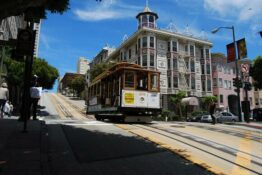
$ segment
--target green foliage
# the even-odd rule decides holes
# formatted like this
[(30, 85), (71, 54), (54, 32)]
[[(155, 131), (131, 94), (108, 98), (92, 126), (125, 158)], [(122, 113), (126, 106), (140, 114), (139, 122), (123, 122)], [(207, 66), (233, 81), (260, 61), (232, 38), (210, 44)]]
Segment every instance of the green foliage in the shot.
[(176, 94), (171, 96), (170, 99), (171, 103), (172, 103), (174, 104), (177, 111), (179, 111), (179, 117), (182, 118), (182, 107), (183, 109), (182, 99), (186, 97), (186, 92), (182, 91), (180, 91)]
[(69, 87), (76, 91), (78, 96), (80, 96), (81, 92), (84, 91), (85, 87), (85, 80), (84, 76), (78, 76), (73, 79), (72, 80), (69, 84)]
[(43, 87), (45, 89), (52, 89), (56, 79), (57, 79), (59, 75), (58, 70), (54, 67), (50, 65), (43, 59), (39, 58), (35, 58), (34, 61), (33, 65), (33, 69), (32, 73), (34, 76), (34, 74), (38, 76), (38, 81), (39, 85)]
[(6, 60), (5, 58), (4, 64), (6, 65), (7, 71), (7, 81), (9, 85), (17, 86), (21, 86), (23, 84), (24, 68), (25, 67), (24, 63), (18, 62), (9, 58), (7, 58)]
[(14, 0), (8, 0), (10, 1), (2, 0), (0, 4), (1, 4), (0, 9), (0, 19), (3, 19), (7, 17), (13, 16), (17, 16), (25, 14), (31, 14), (28, 16), (32, 16), (38, 18), (45, 18), (46, 16), (46, 11), (50, 11), (52, 13), (59, 13), (61, 14), (69, 9), (69, 0), (33, 0), (35, 1), (30, 0), (26, 0), (18, 1), (14, 2)]
[(201, 99), (202, 103), (205, 105), (205, 109), (208, 110), (210, 105), (213, 103), (216, 103), (218, 99), (216, 96), (211, 96), (213, 95), (209, 96), (206, 96)]
[[(53, 86), (55, 82), (59, 75), (58, 70), (54, 67), (48, 64), (44, 59), (36, 58), (35, 57), (34, 61), (32, 69), (33, 69), (32, 73), (34, 76), (34, 74), (38, 76), (38, 81), (40, 86), (41, 86), (45, 89), (52, 89)], [(12, 86), (23, 86), (24, 76), (24, 70), (25, 64), (22, 62), (18, 62), (10, 58), (6, 58), (4, 62), (7, 68), (7, 79), (8, 83)]]
[(100, 74), (104, 72), (104, 71), (108, 69), (114, 65), (113, 63), (108, 63), (102, 62), (104, 63), (97, 64), (92, 67), (93, 68), (88, 71), (88, 72), (90, 75), (90, 81), (91, 81)]
[(259, 56), (255, 58), (252, 71), (252, 76), (255, 82), (254, 81), (254, 86), (259, 89), (262, 89), (262, 75), (261, 77), (262, 73), (262, 56)]

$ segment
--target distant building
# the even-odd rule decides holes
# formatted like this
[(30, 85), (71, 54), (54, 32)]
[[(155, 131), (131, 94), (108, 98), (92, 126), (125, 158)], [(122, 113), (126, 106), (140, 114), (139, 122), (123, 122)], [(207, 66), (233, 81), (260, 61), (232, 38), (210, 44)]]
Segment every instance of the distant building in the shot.
[(80, 74), (84, 74), (82, 75), (86, 74), (87, 70), (91, 69), (90, 68), (89, 62), (90, 64), (89, 60), (84, 58), (85, 57), (81, 57), (78, 59), (77, 68), (77, 73)]
[(102, 48), (102, 49), (93, 59), (91, 63), (91, 69), (95, 64), (99, 64), (99, 63), (108, 61), (109, 55), (116, 50), (114, 49), (116, 48), (111, 47), (107, 45), (106, 46)]
[[(227, 63), (227, 58), (222, 54), (212, 54), (212, 67), (213, 89), (213, 95), (217, 96), (218, 98), (218, 107), (222, 109), (228, 110), (233, 113), (237, 115), (237, 94), (235, 91), (236, 87), (233, 87), (233, 80), (236, 76), (235, 62), (229, 63)], [(252, 110), (254, 107), (254, 91), (253, 89), (247, 93), (249, 98), (248, 98), (250, 102), (251, 108)], [(240, 100), (243, 101), (245, 97), (245, 92), (243, 88), (241, 88), (240, 91)]]
[(37, 57), (38, 57), (39, 44), (40, 38), (41, 23), (41, 21), (40, 19), (40, 23), (34, 23), (34, 29), (36, 32), (35, 40), (34, 51), (34, 56)]
[(187, 33), (182, 34), (172, 30), (158, 29), (157, 24), (158, 14), (152, 11), (146, 6), (143, 11), (139, 13), (136, 17), (138, 21), (138, 30), (132, 35), (128, 37), (126, 36), (121, 45), (110, 53), (107, 53), (105, 57), (103, 57), (104, 49), (96, 56), (92, 62), (92, 64), (96, 64), (100, 62), (107, 61), (136, 63), (147, 69), (157, 70), (161, 72), (160, 79), (160, 85), (162, 104), (163, 108), (168, 108), (169, 104), (168, 103), (169, 96), (176, 93), (181, 90), (186, 91), (188, 95), (200, 97), (213, 94), (212, 90), (211, 63), (211, 57), (210, 50), (212, 46), (212, 43), (206, 40), (192, 36), (191, 34)]
[(59, 79), (59, 85), (58, 83), (59, 90), (62, 94), (66, 94), (70, 93), (69, 83), (73, 80), (71, 79), (75, 79), (77, 77), (84, 77), (84, 75), (83, 74), (73, 73), (68, 73), (68, 72), (63, 76), (64, 77)]

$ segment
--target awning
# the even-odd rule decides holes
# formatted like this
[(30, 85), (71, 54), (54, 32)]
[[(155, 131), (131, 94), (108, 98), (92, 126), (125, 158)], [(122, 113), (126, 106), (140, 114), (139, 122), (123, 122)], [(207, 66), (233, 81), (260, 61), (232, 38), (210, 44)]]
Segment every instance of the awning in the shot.
[(194, 97), (187, 97), (182, 99), (182, 103), (186, 104), (187, 105), (198, 106), (199, 105), (199, 101), (198, 98)]

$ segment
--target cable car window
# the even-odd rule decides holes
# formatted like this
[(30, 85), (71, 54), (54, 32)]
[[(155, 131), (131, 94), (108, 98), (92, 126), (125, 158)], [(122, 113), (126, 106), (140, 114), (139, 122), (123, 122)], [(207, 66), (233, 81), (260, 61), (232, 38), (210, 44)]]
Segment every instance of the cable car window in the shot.
[(151, 74), (150, 77), (150, 84), (151, 90), (158, 90), (158, 78), (157, 74)]
[(147, 73), (145, 74), (144, 72), (144, 74), (139, 72), (137, 75), (137, 83), (138, 81), (137, 86), (137, 90), (147, 90), (148, 88), (148, 77)]
[(134, 88), (134, 81), (135, 75), (134, 77), (134, 72), (128, 71), (129, 72), (125, 72), (125, 87), (130, 88)]

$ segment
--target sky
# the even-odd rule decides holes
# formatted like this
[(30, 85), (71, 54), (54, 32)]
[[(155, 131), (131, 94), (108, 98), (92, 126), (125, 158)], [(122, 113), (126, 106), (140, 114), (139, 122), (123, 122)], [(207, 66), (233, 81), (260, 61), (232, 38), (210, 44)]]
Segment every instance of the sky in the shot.
[[(102, 0), (102, 2), (94, 0), (70, 0), (70, 9), (63, 14), (48, 14), (46, 19), (42, 21), (38, 56), (45, 59), (51, 65), (55, 67), (59, 70), (60, 76), (63, 76), (65, 72), (76, 72), (77, 66), (77, 61), (79, 57), (84, 57), (90, 60), (95, 57), (102, 48), (107, 45), (111, 47), (118, 47), (126, 36), (129, 37), (137, 30), (137, 22), (136, 15), (144, 9), (147, 0)], [(161, 29), (167, 29), (172, 25), (172, 30), (181, 33), (187, 33), (199, 38), (207, 39), (213, 43), (213, 47), (210, 52), (220, 52), (226, 54), (226, 45), (232, 41), (232, 30), (222, 29), (215, 34), (211, 34), (212, 29), (222, 26), (234, 26), (235, 29), (236, 41), (245, 37), (249, 59), (253, 59), (257, 56), (262, 54), (262, 39), (258, 32), (262, 30), (262, 17), (261, 13), (262, 5), (262, 0), (148, 0), (148, 6), (154, 12), (158, 14), (157, 26)]]

